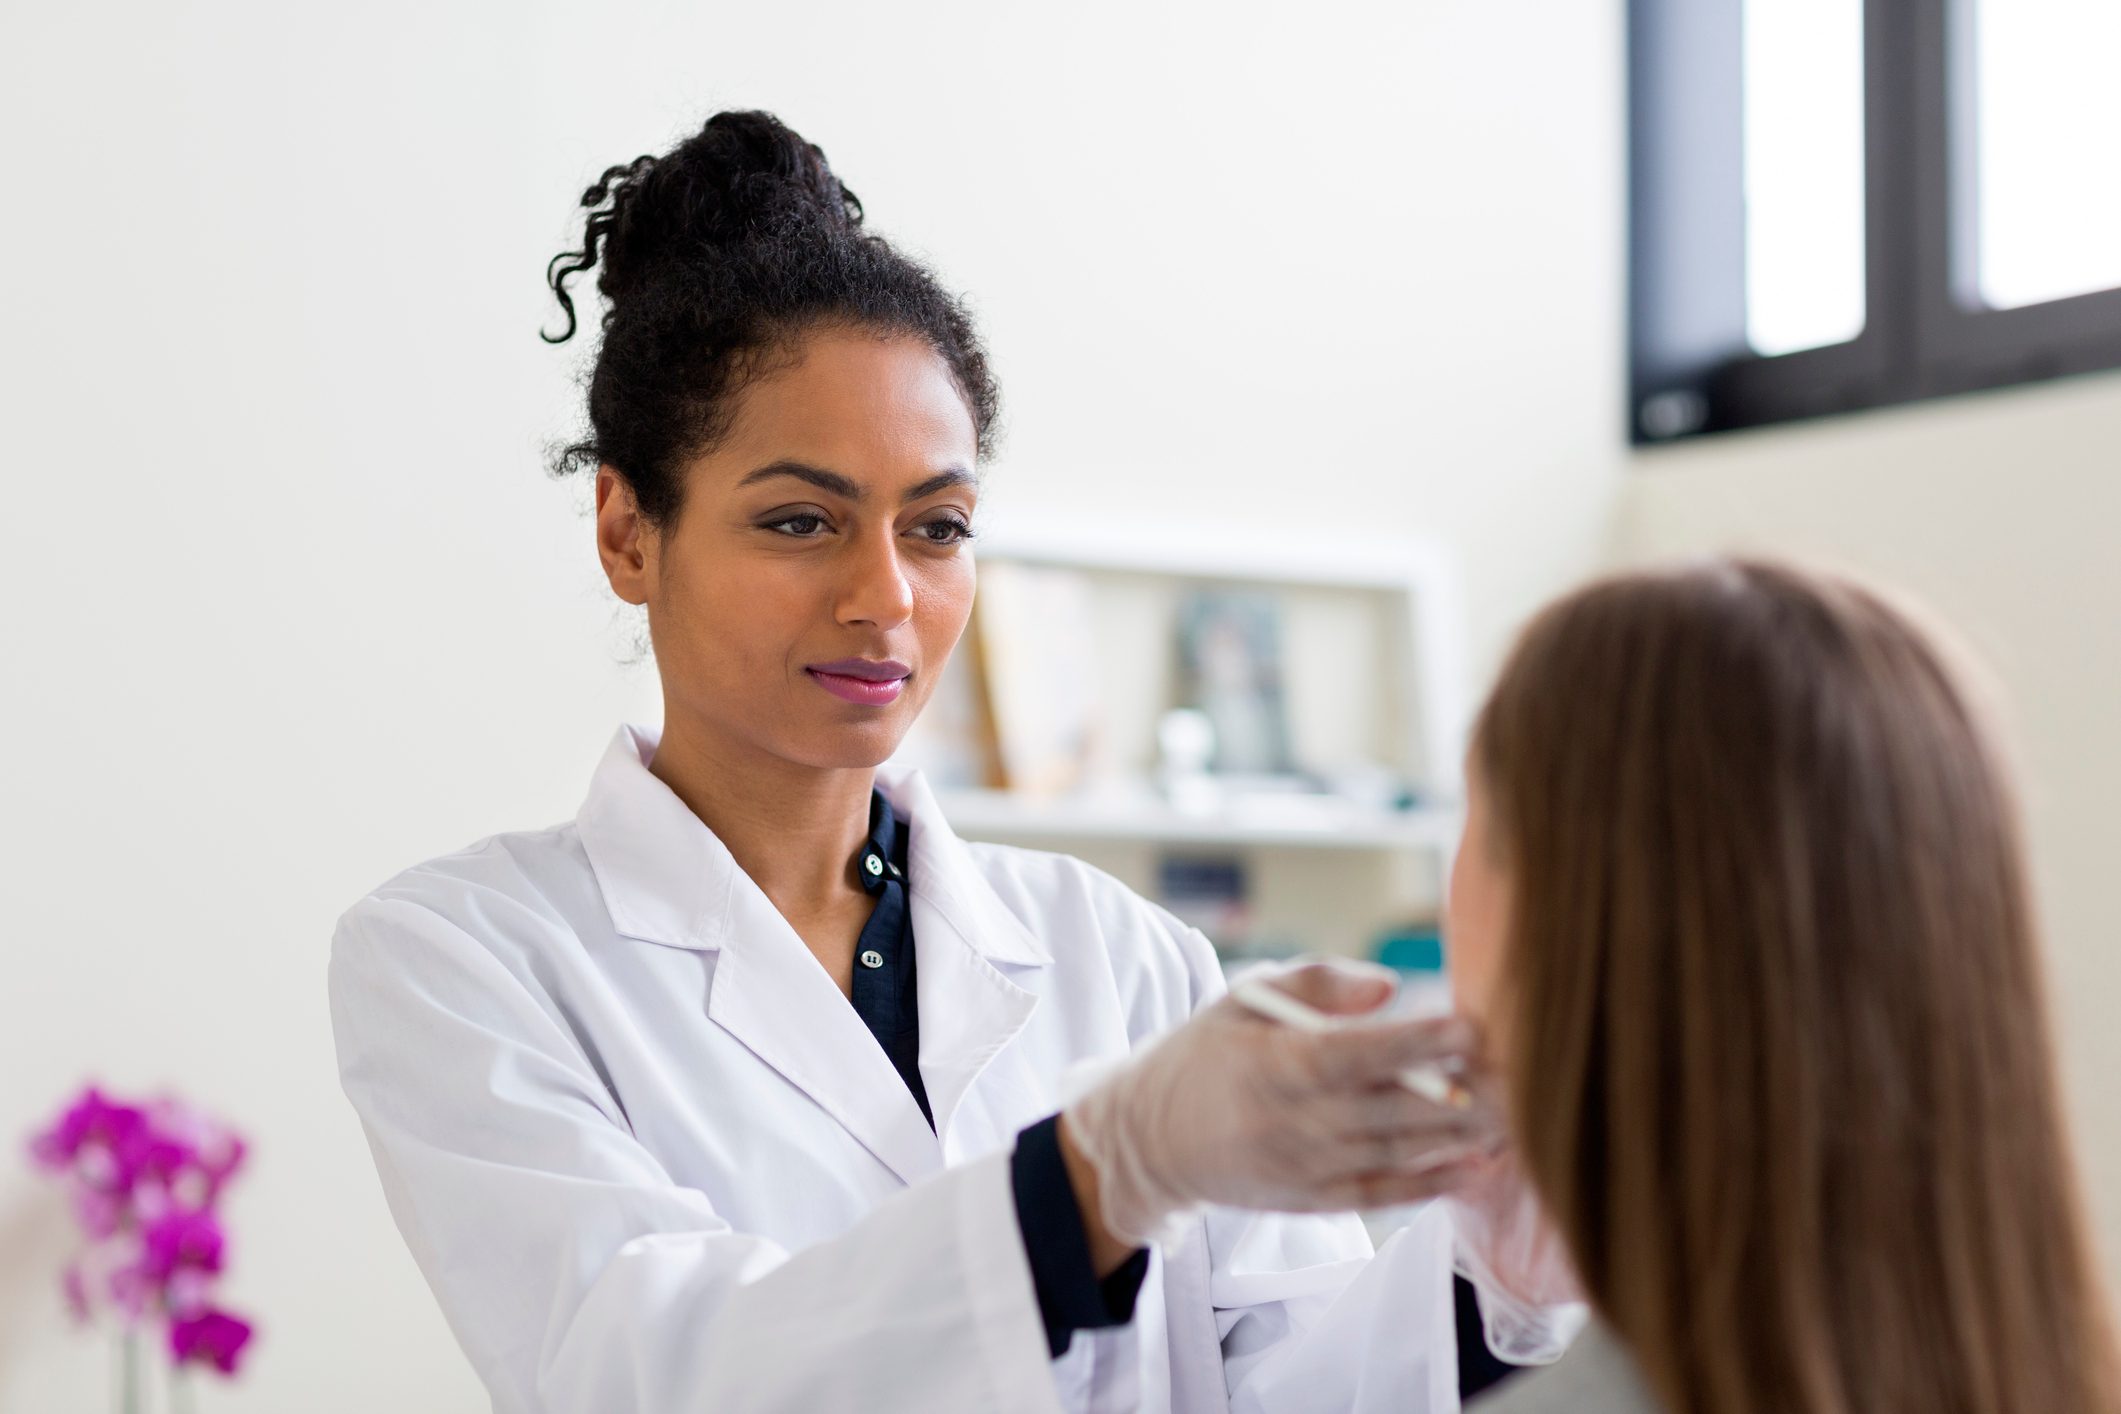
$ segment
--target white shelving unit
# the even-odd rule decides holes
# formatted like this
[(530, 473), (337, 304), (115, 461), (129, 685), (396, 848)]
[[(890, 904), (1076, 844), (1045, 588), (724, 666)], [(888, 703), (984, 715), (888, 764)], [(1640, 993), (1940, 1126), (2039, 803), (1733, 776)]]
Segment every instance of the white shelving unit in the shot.
[(1084, 570), (1267, 588), (1366, 591), (1391, 597), (1398, 612), (1397, 636), (1403, 652), (1394, 677), (1404, 711), (1403, 734), (1419, 761), (1424, 793), (1437, 800), (1458, 800), (1465, 727), (1471, 702), (1461, 594), (1454, 560), (1438, 542), (1410, 537), (1355, 537), (1306, 542), (1299, 536), (1248, 529), (1195, 528), (1185, 534), (1120, 526), (1083, 526), (1043, 522), (1033, 529), (1005, 523), (983, 535), (978, 552), (982, 561), (1003, 560)]
[(1358, 537), (1306, 542), (1300, 536), (1199, 527), (1181, 535), (1101, 525), (1012, 525), (1005, 521), (984, 532), (978, 550), (982, 562), (1011, 561), (1184, 587), (1189, 583), (1365, 597), (1384, 608), (1383, 663), (1363, 664), (1380, 697), (1380, 733), (1417, 792), (1417, 809), (1389, 809), (1332, 796), (1296, 793), (1231, 796), (1210, 814), (1181, 813), (1142, 780), (1096, 783), (1077, 793), (1042, 798), (992, 790), (952, 789), (938, 792), (946, 815), (966, 838), (1074, 852), (1152, 893), (1156, 858), (1165, 852), (1237, 853), (1247, 862), (1262, 923), (1301, 932), (1301, 941), (1327, 951), (1359, 952), (1380, 925), (1436, 906), (1459, 830), (1460, 768), (1469, 695), (1458, 582), (1450, 557), (1433, 542), (1407, 538)]
[(1368, 809), (1330, 798), (1303, 796), (1246, 798), (1213, 817), (1182, 813), (1155, 796), (1077, 795), (1050, 800), (1030, 799), (1005, 791), (980, 790), (948, 792), (943, 801), (954, 828), (967, 837), (1010, 843), (1061, 838), (1208, 847), (1365, 850), (1448, 849), (1454, 842), (1462, 821), (1457, 809), (1437, 807), (1398, 811)]

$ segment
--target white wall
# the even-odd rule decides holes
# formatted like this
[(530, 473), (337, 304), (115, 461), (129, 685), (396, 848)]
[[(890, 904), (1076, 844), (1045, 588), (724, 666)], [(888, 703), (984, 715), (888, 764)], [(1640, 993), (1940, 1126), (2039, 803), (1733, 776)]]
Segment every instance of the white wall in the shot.
[[(825, 145), (882, 227), (929, 254), (978, 301), (1006, 383), (1011, 431), (992, 491), (999, 512), (1435, 533), (1460, 552), (1482, 661), (1535, 602), (1602, 561), (1733, 545), (1818, 553), (1892, 576), (1933, 600), (1993, 658), (2015, 699), (2078, 1120), (2114, 1272), (2121, 1265), (2121, 1035), (2104, 1014), (2121, 990), (2121, 897), (2107, 887), (2121, 759), (2110, 728), (2120, 696), (2120, 379), (2105, 378), (1723, 439), (1633, 459), (1621, 450), (1619, 10), (1616, 3), (1032, 6), (818, 2), (801, 10), (665, 5), (45, 6), (13, 16), (0, 62), (0, 140), (14, 196), (0, 239), (10, 284), (0, 378), (17, 493), (1, 523), (0, 872), (11, 965), (0, 998), (0, 1137), (25, 1134), (79, 1078), (183, 1090), (248, 1126), (260, 1148), (234, 1206), (238, 1251), (228, 1295), (264, 1321), (254, 1367), (205, 1409), (483, 1408), (391, 1226), (333, 1075), (321, 977), (336, 911), (393, 868), (487, 832), (566, 816), (613, 720), (653, 700), (595, 570), (573, 492), (540, 477), (539, 447), (571, 430), (573, 357), (539, 345), (541, 264), (569, 236), (571, 200), (601, 164), (658, 148), (717, 106), (769, 105)], [(0, 1409), (95, 1410), (105, 1403), (103, 1351), (65, 1331), (50, 1283), (65, 1231), (49, 1193), (0, 1160)]]
[[(173, 1085), (247, 1126), (259, 1147), (236, 1198), (233, 1300), (263, 1320), (254, 1366), (206, 1410), (469, 1410), (484, 1407), (392, 1229), (333, 1072), (322, 986), (327, 935), (339, 909), (394, 868), (482, 834), (564, 818), (616, 718), (651, 698), (595, 570), (574, 493), (542, 479), (539, 446), (571, 430), (573, 357), (540, 346), (542, 264), (569, 237), (571, 201), (600, 165), (658, 148), (720, 105), (769, 105), (825, 146), (882, 227), (930, 254), (982, 309), (1009, 395), (1011, 435), (994, 487), (1002, 511), (1303, 527), (1304, 534), (1433, 531), (1465, 558), (1476, 645), (1491, 658), (1507, 624), (1602, 556), (1620, 471), (1618, 7), (1573, 3), (913, 5), (145, 4), (16, 7), (0, 57), (0, 137), (12, 198), (0, 238), (9, 283), (0, 383), (16, 495), (1, 523), (1, 890), (11, 963), (0, 999), (0, 1136), (21, 1136), (85, 1075), (131, 1090)], [(0, 1160), (0, 1409), (93, 1410), (105, 1404), (103, 1351), (65, 1331), (51, 1284), (65, 1226), (48, 1192)]]
[(1780, 550), (1848, 566), (1903, 585), (1934, 606), (1977, 651), (2006, 691), (2012, 739), (2025, 776), (2027, 813), (2051, 954), (2063, 1057), (2086, 1182), (2102, 1232), (2107, 1270), (2121, 1289), (2121, 1030), (2112, 1018), (2121, 994), (2121, 893), (2113, 886), (2121, 831), (2121, 501), (2121, 373), (1700, 442), (1643, 456), (1626, 487), (1623, 532), (1627, 557), (1659, 557), (1722, 549)]

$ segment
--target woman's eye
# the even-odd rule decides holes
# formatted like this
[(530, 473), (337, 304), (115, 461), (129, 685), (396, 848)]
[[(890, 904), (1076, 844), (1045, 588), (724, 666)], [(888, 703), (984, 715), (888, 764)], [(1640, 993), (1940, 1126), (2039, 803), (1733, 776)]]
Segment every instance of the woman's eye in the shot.
[(920, 534), (936, 545), (949, 545), (958, 543), (971, 539), (973, 533), (969, 524), (954, 517), (945, 517), (922, 524), (918, 529)]
[(811, 514), (801, 514), (787, 517), (767, 523), (767, 527), (795, 538), (808, 538), (815, 535), (824, 528), (825, 523), (822, 517)]

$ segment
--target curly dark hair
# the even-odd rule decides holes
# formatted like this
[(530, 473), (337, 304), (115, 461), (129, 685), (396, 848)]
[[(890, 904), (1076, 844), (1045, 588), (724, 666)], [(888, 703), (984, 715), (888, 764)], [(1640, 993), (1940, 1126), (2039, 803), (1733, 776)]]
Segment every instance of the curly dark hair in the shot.
[(727, 110), (661, 158), (647, 155), (607, 169), (580, 199), (587, 215), (581, 248), (554, 257), (546, 276), (567, 322), (547, 343), (565, 343), (579, 328), (569, 280), (594, 268), (607, 305), (587, 394), (588, 436), (556, 454), (555, 476), (608, 463), (626, 478), (647, 521), (666, 526), (682, 507), (682, 465), (726, 435), (741, 389), (792, 353), (804, 333), (837, 325), (924, 338), (949, 367), (972, 415), (982, 458), (991, 451), (1000, 394), (970, 314), (925, 266), (864, 229), (862, 204), (831, 170), (822, 150), (766, 112)]

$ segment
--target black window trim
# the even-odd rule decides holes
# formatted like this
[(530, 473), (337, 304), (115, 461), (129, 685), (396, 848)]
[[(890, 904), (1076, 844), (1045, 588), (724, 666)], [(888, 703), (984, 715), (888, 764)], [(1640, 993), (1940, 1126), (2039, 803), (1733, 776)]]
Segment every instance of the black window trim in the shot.
[(1975, 192), (1971, 168), (1954, 174), (1953, 163), (1970, 160), (1973, 44), (1967, 42), (1975, 0), (1866, 0), (1864, 19), (1866, 325), (1848, 343), (1772, 356), (1752, 353), (1746, 338), (1741, 0), (1628, 0), (1631, 436), (1639, 445), (2121, 366), (2121, 288), (2010, 309), (1977, 308), (1973, 296)]

